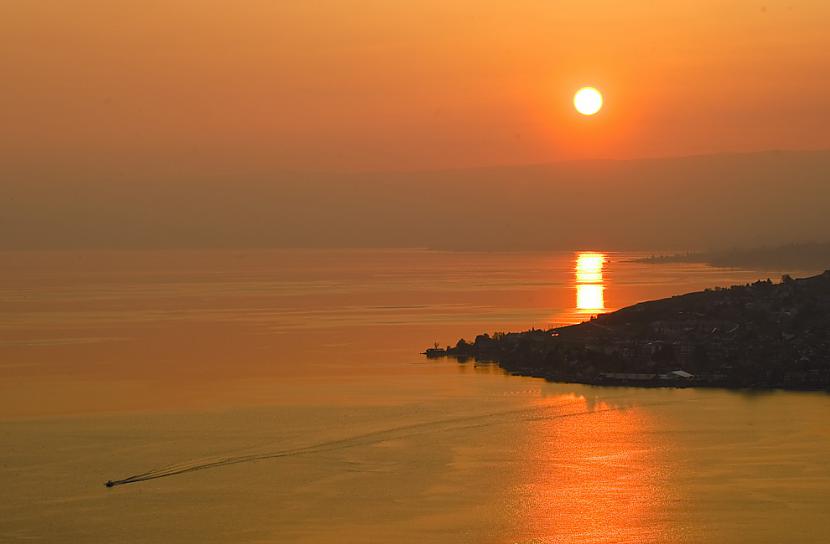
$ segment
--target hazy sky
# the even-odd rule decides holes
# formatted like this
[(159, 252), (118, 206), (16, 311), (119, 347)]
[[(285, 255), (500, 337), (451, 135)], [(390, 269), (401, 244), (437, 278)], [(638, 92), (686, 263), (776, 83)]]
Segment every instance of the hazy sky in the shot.
[[(627, 158), (760, 149), (830, 148), (830, 2), (823, 0), (757, 0), (635, 2), (614, 0), (420, 0), (416, 1), (154, 0), (7, 0), (0, 3), (0, 161), (126, 160), (177, 160), (208, 169), (220, 164), (308, 170), (399, 170), (542, 162), (585, 157)], [(605, 93), (606, 108), (594, 118), (578, 117), (571, 105), (572, 92), (585, 83), (597, 86)]]

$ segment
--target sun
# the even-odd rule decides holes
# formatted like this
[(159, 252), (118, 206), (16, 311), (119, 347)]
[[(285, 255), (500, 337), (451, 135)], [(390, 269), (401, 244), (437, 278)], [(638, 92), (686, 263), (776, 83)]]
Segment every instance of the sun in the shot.
[(595, 87), (582, 87), (575, 93), (573, 101), (576, 109), (580, 114), (587, 115), (594, 115), (602, 108), (603, 102), (603, 98), (600, 92)]

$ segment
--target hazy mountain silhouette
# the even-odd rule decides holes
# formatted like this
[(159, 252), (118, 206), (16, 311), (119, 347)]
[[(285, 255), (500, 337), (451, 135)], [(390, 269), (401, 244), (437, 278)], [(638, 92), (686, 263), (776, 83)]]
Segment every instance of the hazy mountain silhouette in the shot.
[(456, 249), (627, 248), (691, 249), (775, 244), (799, 240), (822, 240), (830, 228), (830, 151), (780, 151), (658, 159), (577, 161), (540, 165), (429, 172), (344, 174), (272, 173), (265, 168), (205, 173), (206, 168), (86, 165), (13, 168), (0, 188), (0, 248), (210, 248), (279, 247), (426, 247)]

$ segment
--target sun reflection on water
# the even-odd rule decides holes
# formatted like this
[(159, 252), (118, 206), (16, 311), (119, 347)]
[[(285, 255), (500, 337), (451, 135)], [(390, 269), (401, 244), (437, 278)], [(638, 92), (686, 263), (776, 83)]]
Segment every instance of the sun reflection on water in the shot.
[(652, 441), (652, 423), (646, 412), (633, 406), (628, 409), (621, 406), (579, 396), (561, 396), (547, 401), (561, 407), (562, 417), (540, 418), (532, 422), (526, 432), (527, 440), (518, 450), (526, 456), (525, 467), (514, 490), (517, 541), (559, 544), (578, 542), (588, 544), (634, 542), (672, 542), (666, 522), (659, 517), (664, 504), (673, 495), (660, 468), (662, 461), (658, 449)]
[(592, 313), (604, 309), (603, 285), (591, 284), (577, 284), (577, 309), (584, 312)]
[(597, 313), (605, 310), (604, 293), (605, 287), (604, 283), (603, 270), (606, 259), (605, 254), (593, 252), (582, 252), (577, 255), (575, 268), (576, 288), (576, 307), (579, 313)]

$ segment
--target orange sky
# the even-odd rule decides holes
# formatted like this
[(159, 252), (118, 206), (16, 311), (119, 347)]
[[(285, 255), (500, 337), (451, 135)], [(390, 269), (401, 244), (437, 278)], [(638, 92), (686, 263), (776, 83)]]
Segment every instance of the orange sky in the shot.
[[(584, 157), (623, 158), (769, 149), (830, 148), (830, 4), (825, 1), (728, 1), (684, 0), (656, 2), (517, 0), (321, 1), (317, 2), (184, 0), (113, 2), (109, 0), (4, 1), (0, 7), (0, 73), (4, 74), (0, 95), (0, 161), (22, 158), (171, 158), (199, 163), (259, 164), (294, 169), (418, 169), (541, 162)], [(572, 110), (571, 94), (584, 83), (598, 86), (605, 94), (606, 108), (595, 118), (581, 118)]]

